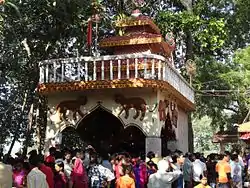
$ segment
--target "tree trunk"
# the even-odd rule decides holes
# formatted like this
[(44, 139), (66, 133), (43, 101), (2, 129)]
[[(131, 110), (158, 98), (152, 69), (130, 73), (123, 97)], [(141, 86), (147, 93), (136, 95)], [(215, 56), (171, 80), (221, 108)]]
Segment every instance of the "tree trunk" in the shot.
[(192, 34), (190, 30), (186, 31), (186, 61), (190, 59), (193, 60), (194, 57), (193, 52), (193, 39)]
[(34, 109), (34, 104), (32, 103), (30, 108), (29, 117), (29, 122), (27, 127), (26, 136), (24, 143), (23, 154), (23, 156), (26, 156), (27, 154), (28, 148), (30, 141), (31, 136), (30, 138), (30, 136), (33, 123)]
[(47, 98), (44, 96), (39, 96), (39, 104), (38, 108), (39, 108), (37, 120), (36, 125), (38, 129), (38, 137), (39, 135), (38, 142), (39, 140), (38, 147), (39, 147), (38, 149), (39, 153), (42, 153), (43, 148), (44, 148), (46, 136), (47, 121), (48, 103)]
[(189, 152), (193, 153), (194, 151), (194, 137), (192, 125), (192, 121), (191, 112), (189, 112), (188, 115), (188, 139), (189, 149), (188, 147)]
[[(19, 117), (18, 125), (20, 125), (23, 118), (24, 111), (27, 101), (28, 95), (28, 91), (26, 91), (26, 94), (25, 92), (22, 108), (21, 113)], [(16, 141), (18, 138), (18, 134), (19, 133), (15, 132), (12, 142), (7, 154), (7, 158), (9, 158), (9, 156), (10, 156)]]

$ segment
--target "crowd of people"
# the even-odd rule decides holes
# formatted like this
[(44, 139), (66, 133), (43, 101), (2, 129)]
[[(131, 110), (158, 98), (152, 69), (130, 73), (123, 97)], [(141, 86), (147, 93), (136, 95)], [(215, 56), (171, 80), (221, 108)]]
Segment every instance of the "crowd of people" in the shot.
[(6, 163), (0, 162), (0, 188), (12, 188), (10, 187), (22, 188), (114, 188), (189, 188), (193, 187), (198, 188), (207, 188), (212, 187), (227, 188), (231, 187), (236, 188), (240, 188), (244, 186), (243, 182), (247, 181), (248, 175), (248, 164), (249, 156), (242, 158), (237, 151), (231, 152), (226, 152), (222, 155), (214, 154), (209, 154), (206, 159), (202, 154), (198, 153), (193, 154), (189, 153), (184, 154), (180, 151), (172, 152), (162, 158), (156, 158), (154, 152), (148, 152), (147, 155), (134, 154), (125, 152), (118, 153), (111, 156), (107, 154), (99, 155), (93, 147), (89, 146), (83, 150), (76, 150), (72, 151), (68, 150), (61, 151), (53, 147), (49, 149), (49, 155), (45, 156), (38, 154), (36, 150), (31, 151), (28, 157), (24, 157), (20, 154), (15, 158), (10, 158), (3, 160)]

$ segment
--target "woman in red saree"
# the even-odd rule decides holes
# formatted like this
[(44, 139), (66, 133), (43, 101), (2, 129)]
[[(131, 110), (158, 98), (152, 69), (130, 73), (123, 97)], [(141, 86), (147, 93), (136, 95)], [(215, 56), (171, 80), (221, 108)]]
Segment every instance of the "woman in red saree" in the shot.
[(73, 170), (71, 174), (71, 179), (73, 186), (73, 188), (88, 188), (88, 179), (87, 174), (83, 165), (83, 163), (81, 159), (80, 158), (76, 158), (74, 163)]

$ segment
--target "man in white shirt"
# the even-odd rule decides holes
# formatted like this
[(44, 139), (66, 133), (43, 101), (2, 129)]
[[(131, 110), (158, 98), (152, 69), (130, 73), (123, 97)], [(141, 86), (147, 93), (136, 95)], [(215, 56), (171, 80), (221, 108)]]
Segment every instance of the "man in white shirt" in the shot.
[[(178, 179), (178, 178), (182, 173), (174, 164), (170, 162), (170, 157), (169, 159), (165, 160), (167, 159), (160, 160), (158, 163), (158, 171), (155, 173), (150, 175), (149, 178), (148, 184), (148, 188), (171, 188), (174, 181)], [(168, 171), (170, 167), (173, 169), (173, 173)]]
[(0, 158), (0, 187), (3, 188), (11, 188), (12, 186), (12, 167), (9, 165), (7, 165), (2, 162), (1, 161), (1, 155)]
[(204, 163), (200, 160), (200, 155), (201, 157), (200, 153), (196, 153), (195, 156), (195, 161), (193, 163), (193, 183), (195, 187), (196, 185), (200, 184), (200, 182), (202, 178), (202, 177), (206, 176), (207, 168), (206, 169), (206, 164)]
[(242, 178), (243, 180), (242, 173), (242, 167), (239, 161), (238, 154), (234, 154), (231, 159), (232, 160), (230, 164), (231, 168), (231, 176), (233, 183), (233, 187), (242, 188)]
[(33, 156), (29, 158), (29, 162), (30, 164), (32, 169), (27, 176), (27, 188), (49, 188), (49, 187), (46, 180), (46, 175), (39, 170), (38, 167), (40, 160), (39, 156)]

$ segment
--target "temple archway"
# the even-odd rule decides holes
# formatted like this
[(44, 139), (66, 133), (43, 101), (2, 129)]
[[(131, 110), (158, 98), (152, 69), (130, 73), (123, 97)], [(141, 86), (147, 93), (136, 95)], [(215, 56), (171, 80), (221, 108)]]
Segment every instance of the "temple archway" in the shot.
[(145, 140), (146, 136), (145, 135), (137, 126), (132, 125), (127, 127), (122, 131), (122, 133), (120, 136), (119, 143), (115, 149), (116, 151), (120, 151), (125, 150), (123, 151), (128, 151), (132, 154), (136, 154), (145, 153)]
[(84, 142), (93, 146), (98, 152), (113, 153), (122, 151), (133, 152), (136, 150), (145, 151), (145, 136), (140, 129), (134, 126), (130, 126), (125, 129), (123, 124), (121, 120), (108, 111), (102, 107), (98, 107), (80, 121), (76, 128), (76, 132)]

